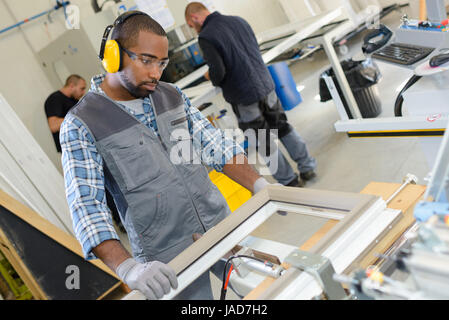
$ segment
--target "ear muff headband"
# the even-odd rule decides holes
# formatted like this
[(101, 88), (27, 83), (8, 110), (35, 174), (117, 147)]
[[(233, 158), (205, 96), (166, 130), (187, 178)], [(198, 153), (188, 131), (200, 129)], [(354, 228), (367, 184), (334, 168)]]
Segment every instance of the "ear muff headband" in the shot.
[(111, 30), (116, 27), (125, 22), (125, 21), (133, 16), (140, 15), (147, 15), (146, 13), (139, 11), (129, 11), (119, 16), (115, 21), (113, 25), (109, 25), (105, 30), (102, 40), (99, 57), (105, 70), (109, 73), (115, 73), (121, 70), (123, 61), (122, 50), (119, 42), (115, 40), (108, 40)]

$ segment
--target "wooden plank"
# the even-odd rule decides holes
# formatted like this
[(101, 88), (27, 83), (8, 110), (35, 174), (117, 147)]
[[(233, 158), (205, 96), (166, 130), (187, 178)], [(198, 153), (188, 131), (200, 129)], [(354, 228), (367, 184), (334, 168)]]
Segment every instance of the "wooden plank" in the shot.
[[(369, 252), (363, 257), (357, 265), (357, 267), (364, 269), (377, 260), (373, 253), (384, 253), (414, 222), (413, 213), (413, 209), (416, 203), (421, 199), (424, 194), (426, 187), (418, 185), (408, 185), (402, 192), (398, 194), (388, 206), (389, 208), (403, 211), (403, 217), (399, 223), (395, 225), (387, 235)], [(372, 182), (365, 187), (360, 193), (364, 194), (380, 196), (386, 201), (402, 184)], [(338, 224), (338, 221), (330, 220), (304, 244), (299, 249), (307, 252), (336, 225)], [(276, 279), (267, 277), (263, 282), (246, 296), (243, 300), (257, 300), (261, 295)], [(283, 267), (288, 269), (289, 265), (283, 263)]]
[(427, 20), (427, 11), (426, 0), (420, 0), (419, 9), (419, 19), (420, 21), (424, 21)]
[[(120, 282), (117, 282), (116, 284), (99, 297), (98, 296), (97, 300), (103, 300), (107, 296), (117, 289), (123, 289), (122, 285), (124, 284)], [(127, 293), (127, 291), (123, 291), (123, 294)]]
[[(408, 185), (405, 189), (394, 198), (387, 206), (392, 209), (397, 209), (403, 211), (409, 210), (412, 205), (421, 197), (426, 189), (426, 186), (418, 185)], [(364, 188), (360, 193), (365, 194), (369, 194), (379, 196), (386, 200), (401, 186), (401, 184), (387, 183), (376, 182), (372, 182)]]
[[(387, 236), (383, 237), (379, 243), (359, 261), (358, 266), (359, 268), (364, 269), (373, 264), (378, 260), (375, 254), (386, 252), (394, 243), (415, 221), (413, 213), (416, 203), (421, 200), (427, 187), (419, 185), (409, 185), (389, 203), (388, 208), (401, 210), (403, 216), (399, 223), (394, 226), (388, 233)], [(373, 182), (361, 191), (361, 193), (381, 196), (386, 201), (400, 186), (400, 184), (392, 184)]]

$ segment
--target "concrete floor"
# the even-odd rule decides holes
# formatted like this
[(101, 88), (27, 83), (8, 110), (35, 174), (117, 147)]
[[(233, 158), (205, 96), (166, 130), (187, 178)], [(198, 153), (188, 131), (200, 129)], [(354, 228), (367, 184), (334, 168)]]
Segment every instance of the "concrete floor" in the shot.
[[(407, 173), (415, 174), (419, 178), (421, 183), (425, 184), (424, 179), (430, 171), (425, 155), (417, 138), (375, 138), (351, 139), (344, 133), (336, 133), (334, 126), (339, 117), (333, 101), (322, 103), (318, 101), (318, 80), (321, 73), (330, 67), (324, 52), (319, 52), (310, 59), (294, 63), (289, 67), (297, 84), (304, 87), (301, 93), (304, 102), (294, 109), (287, 112), (290, 123), (295, 127), (307, 144), (311, 155), (317, 159), (318, 165), (316, 172), (317, 178), (307, 184), (307, 188), (358, 193), (368, 184), (373, 181), (400, 183)], [(256, 231), (257, 236), (266, 238), (299, 246), (305, 240), (304, 235), (316, 230), (324, 223), (323, 219), (309, 220), (290, 214), (285, 217), (271, 219)], [(389, 117), (394, 115), (393, 106), (401, 85), (409, 78), (411, 72), (403, 69), (391, 67), (383, 63), (378, 63), (384, 79), (377, 85), (382, 98), (383, 110), (381, 117)], [(349, 53), (341, 59), (351, 57), (361, 52), (361, 35), (348, 43)], [(381, 22), (394, 29), (403, 13), (393, 13)], [(218, 298), (221, 281), (212, 275), (212, 282), (214, 293)], [(228, 299), (238, 299), (232, 292), (228, 292)], [(295, 164), (291, 161), (292, 167), (296, 168)], [(273, 181), (271, 177), (266, 178)]]

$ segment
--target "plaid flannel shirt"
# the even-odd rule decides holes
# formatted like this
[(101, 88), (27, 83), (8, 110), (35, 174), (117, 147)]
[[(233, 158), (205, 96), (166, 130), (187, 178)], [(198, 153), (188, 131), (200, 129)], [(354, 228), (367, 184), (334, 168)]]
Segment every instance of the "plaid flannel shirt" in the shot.
[[(107, 205), (104, 182), (103, 161), (95, 146), (94, 140), (86, 127), (78, 120), (69, 113), (66, 117), (60, 129), (60, 139), (62, 150), (62, 160), (65, 182), (66, 195), (71, 214), (75, 234), (82, 247), (86, 260), (97, 259), (91, 250), (106, 240), (120, 240), (113, 225), (111, 213)], [(222, 171), (225, 164), (238, 154), (244, 153), (243, 149), (233, 141), (225, 138), (224, 133), (220, 130), (215, 128), (196, 108), (191, 106), (189, 99), (177, 88), (183, 98), (188, 121), (189, 131), (193, 141), (193, 148), (201, 157), (202, 162), (218, 171)], [(148, 97), (143, 99), (144, 113), (138, 114), (123, 105), (126, 110), (158, 135), (157, 125), (151, 101)], [(106, 76), (100, 75), (92, 79), (90, 91), (104, 94), (100, 87)], [(222, 158), (218, 161), (214, 150), (221, 150)]]

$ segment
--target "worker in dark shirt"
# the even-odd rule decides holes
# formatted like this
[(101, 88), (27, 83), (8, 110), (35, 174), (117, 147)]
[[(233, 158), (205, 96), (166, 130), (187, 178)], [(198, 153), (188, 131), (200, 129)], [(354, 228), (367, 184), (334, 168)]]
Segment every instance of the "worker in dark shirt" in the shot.
[(45, 103), (45, 110), (49, 127), (54, 139), (57, 151), (61, 154), (61, 148), (59, 138), (60, 127), (69, 110), (76, 105), (81, 97), (84, 96), (86, 89), (86, 81), (78, 75), (70, 75), (67, 79), (64, 87), (61, 89), (51, 94), (47, 99)]
[[(316, 160), (309, 155), (306, 145), (298, 133), (289, 123), (286, 115), (276, 94), (273, 80), (262, 58), (257, 41), (253, 31), (248, 23), (240, 17), (223, 15), (218, 12), (211, 13), (201, 2), (192, 2), (186, 7), (185, 14), (186, 22), (190, 27), (195, 29), (199, 35), (198, 42), (210, 70), (205, 75), (206, 79), (211, 80), (213, 85), (222, 89), (225, 100), (232, 105), (233, 110), (237, 117), (240, 129), (244, 131), (251, 129), (257, 132), (261, 129), (265, 130), (265, 140), (258, 136), (257, 148), (264, 158), (272, 175), (282, 185), (298, 187), (303, 187), (306, 181), (315, 178)], [(291, 157), (297, 164), (300, 178), (295, 172), (270, 136), (270, 130), (278, 130), (278, 137)], [(270, 163), (276, 161), (277, 165), (271, 167)]]

